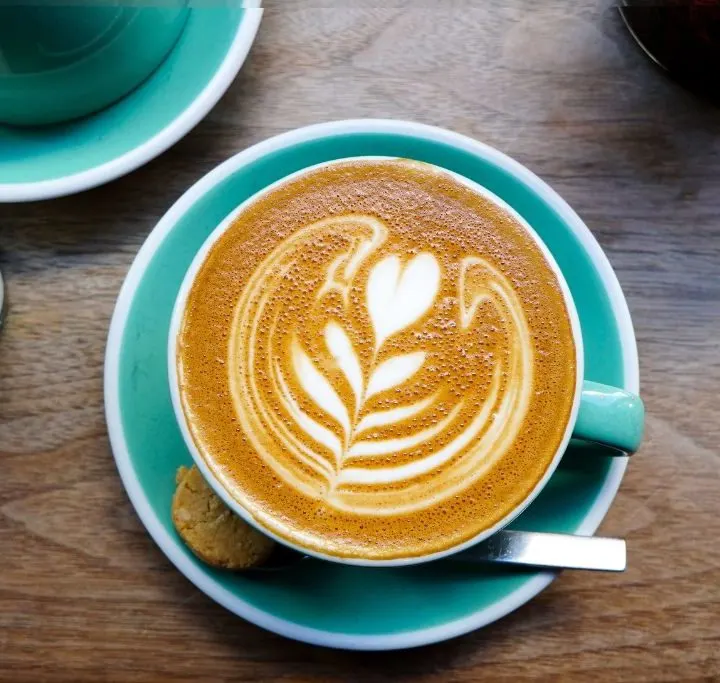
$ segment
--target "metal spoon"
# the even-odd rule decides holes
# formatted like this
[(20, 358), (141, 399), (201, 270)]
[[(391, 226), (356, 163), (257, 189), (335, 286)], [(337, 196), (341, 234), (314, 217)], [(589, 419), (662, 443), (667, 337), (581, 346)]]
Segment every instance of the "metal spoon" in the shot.
[[(502, 564), (549, 569), (576, 569), (620, 572), (626, 569), (626, 542), (621, 539), (535, 532), (501, 530), (486, 541), (441, 561), (459, 564)], [(265, 564), (250, 571), (261, 573), (286, 569), (309, 556), (279, 545)]]

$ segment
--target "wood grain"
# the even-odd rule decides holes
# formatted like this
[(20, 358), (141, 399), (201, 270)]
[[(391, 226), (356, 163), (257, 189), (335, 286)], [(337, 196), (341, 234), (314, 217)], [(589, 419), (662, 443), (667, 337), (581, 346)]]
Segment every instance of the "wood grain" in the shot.
[[(174, 148), (131, 176), (78, 196), (42, 203), (0, 206), (0, 264), (6, 279), (10, 313), (0, 341), (0, 675), (2, 681), (151, 681), (155, 680), (512, 682), (537, 681), (720, 681), (720, 418), (720, 112), (672, 84), (646, 60), (626, 34), (609, 0), (542, 1), (396, 2), (284, 0), (270, 3), (246, 68), (211, 115)], [(187, 583), (146, 536), (120, 484), (108, 447), (102, 407), (102, 356), (114, 300), (133, 256), (159, 217), (192, 182), (230, 155), (273, 134), (316, 121), (363, 116), (407, 118), (451, 128), (499, 147), (545, 178), (577, 209), (604, 246), (627, 294), (639, 341), (643, 391), (648, 410), (648, 440), (632, 464), (602, 531), (630, 540), (630, 569), (620, 576), (565, 574), (535, 601), (486, 630), (408, 654), (355, 654), (319, 650), (268, 634), (222, 610)]]

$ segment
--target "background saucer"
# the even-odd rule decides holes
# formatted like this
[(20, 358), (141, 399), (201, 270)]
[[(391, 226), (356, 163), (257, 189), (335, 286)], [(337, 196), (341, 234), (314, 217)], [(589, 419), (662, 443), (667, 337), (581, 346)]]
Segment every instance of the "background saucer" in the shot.
[(151, 77), (129, 95), (101, 112), (70, 123), (45, 127), (23, 128), (0, 125), (0, 202), (30, 201), (66, 195), (102, 184), (132, 171), (164, 151), (186, 134), (209, 112), (232, 82), (243, 63), (252, 44), (262, 16), (261, 0), (246, 0), (242, 3), (219, 3), (191, 10), (184, 30), (172, 52)]
[[(555, 574), (494, 568), (468, 570), (440, 562), (412, 567), (380, 569), (345, 566), (310, 559), (295, 570), (256, 578), (214, 570), (195, 559), (175, 534), (169, 514), (176, 467), (192, 463), (174, 419), (167, 379), (166, 349), (170, 316), (178, 288), (193, 257), (208, 235), (238, 204), (265, 186), (301, 168), (340, 157), (370, 155), (416, 158), (455, 171), (487, 187), (513, 206), (541, 235), (563, 270), (579, 310), (585, 345), (586, 378), (638, 391), (637, 350), (625, 299), (606, 257), (582, 221), (548, 186), (519, 164), (480, 143), (440, 129), (402, 122), (365, 120), (320, 124), (278, 136), (240, 153), (197, 182), (166, 214), (143, 245), (124, 283), (112, 321), (106, 357), (105, 380), (106, 413), (113, 452), (126, 489), (145, 526), (168, 557), (199, 588), (233, 612), (265, 628), (299, 640), (334, 647), (362, 649), (390, 649), (417, 646), (460, 635), (498, 619), (529, 600), (551, 582)], [(615, 496), (627, 463), (625, 458), (586, 457), (585, 448), (572, 445), (545, 490), (512, 526), (526, 529), (590, 534), (595, 531)]]

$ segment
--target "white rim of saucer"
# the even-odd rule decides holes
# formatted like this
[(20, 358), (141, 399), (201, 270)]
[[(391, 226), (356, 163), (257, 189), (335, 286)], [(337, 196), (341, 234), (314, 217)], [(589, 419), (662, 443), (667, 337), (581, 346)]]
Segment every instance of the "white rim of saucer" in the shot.
[[(122, 337), (135, 293), (149, 263), (160, 245), (178, 221), (196, 201), (237, 169), (273, 152), (298, 143), (332, 135), (354, 133), (383, 133), (411, 135), (447, 144), (489, 160), (521, 180), (548, 203), (570, 227), (583, 244), (607, 289), (613, 312), (618, 324), (623, 354), (624, 387), (636, 394), (639, 390), (639, 368), (636, 342), (629, 310), (618, 280), (606, 256), (588, 228), (568, 204), (540, 178), (519, 163), (490, 146), (460, 134), (423, 124), (394, 120), (360, 119), (324, 123), (293, 130), (261, 142), (232, 157), (196, 182), (164, 215), (140, 249), (121, 288), (111, 322), (106, 352), (104, 380), (106, 417), (112, 450), (123, 483), (139, 517), (159, 547), (183, 574), (202, 591), (232, 612), (263, 628), (293, 639), (327, 647), (360, 650), (389, 650), (416, 647), (446, 640), (478, 629), (510, 613), (540, 593), (558, 574), (554, 572), (542, 572), (505, 598), (469, 616), (437, 626), (387, 635), (370, 635), (332, 632), (300, 625), (259, 609), (228, 591), (185, 555), (178, 539), (165, 529), (152, 508), (133, 468), (122, 425), (119, 397), (119, 374)], [(575, 533), (592, 536), (606, 514), (618, 490), (627, 465), (627, 458), (614, 458), (605, 482), (595, 502)]]
[(60, 178), (27, 183), (0, 183), (0, 203), (9, 203), (42, 200), (65, 196), (96, 187), (123, 176), (147, 163), (172, 146), (188, 133), (209, 113), (232, 83), (245, 61), (257, 33), (263, 13), (262, 0), (243, 0), (242, 6), (246, 11), (239, 24), (234, 38), (225, 56), (210, 80), (191, 103), (183, 110), (164, 128), (148, 140), (118, 157), (93, 168)]

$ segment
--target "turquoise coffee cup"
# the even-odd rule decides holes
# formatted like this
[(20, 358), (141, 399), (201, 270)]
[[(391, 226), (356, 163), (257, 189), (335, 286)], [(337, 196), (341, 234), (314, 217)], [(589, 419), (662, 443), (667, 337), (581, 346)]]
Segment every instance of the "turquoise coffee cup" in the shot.
[(173, 0), (155, 5), (144, 5), (124, 0), (92, 0), (84, 4), (64, 5), (54, 2), (13, 0), (8, 4), (0, 3), (0, 123), (15, 125), (40, 125), (57, 123), (81, 117), (102, 109), (126, 95), (146, 79), (163, 61), (181, 34), (188, 14), (187, 0)]
[[(379, 559), (367, 556), (345, 556), (319, 551), (305, 543), (304, 531), (286, 537), (275, 533), (271, 521), (263, 520), (233, 492), (232, 488), (207, 462), (209, 456), (202, 453), (192, 433), (182, 398), (182, 372), (179, 362), (182, 324), (190, 291), (198, 274), (214, 246), (246, 208), (261, 196), (294, 179), (341, 162), (388, 160), (396, 157), (362, 155), (335, 159), (302, 168), (264, 187), (234, 208), (208, 236), (195, 255), (180, 285), (169, 326), (167, 361), (167, 371), (175, 416), (186, 446), (202, 475), (231, 510), (262, 532), (302, 553), (341, 564), (378, 567), (405, 566), (427, 562), (451, 555), (479, 543), (510, 523), (532, 503), (549, 481), (561, 461), (571, 438), (602, 446), (607, 454), (628, 455), (638, 450), (642, 440), (644, 428), (644, 406), (639, 396), (622, 388), (588, 380), (585, 375), (585, 354), (581, 323), (575, 301), (562, 269), (537, 231), (508, 203), (489, 189), (460, 174), (443, 167), (434, 167), (439, 174), (448, 175), (512, 217), (544, 256), (546, 264), (553, 273), (565, 304), (573, 339), (574, 392), (572, 408), (562, 427), (563, 437), (543, 475), (530, 491), (497, 522), (465, 541), (431, 553)], [(530, 374), (522, 380), (532, 391), (533, 380)], [(533, 419), (547, 419), (540, 416)]]

